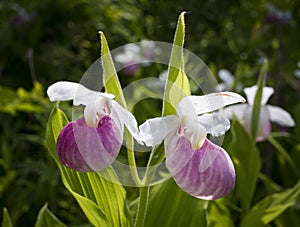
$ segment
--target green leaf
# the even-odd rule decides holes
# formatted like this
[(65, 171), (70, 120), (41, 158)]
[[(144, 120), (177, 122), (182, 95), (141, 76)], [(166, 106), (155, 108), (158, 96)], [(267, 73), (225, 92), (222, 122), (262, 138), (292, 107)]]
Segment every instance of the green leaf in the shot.
[(287, 162), (298, 177), (300, 177), (300, 173), (298, 168), (297, 167), (295, 163), (289, 154), (284, 148), (284, 147), (280, 145), (280, 144), (274, 137), (270, 136), (269, 135), (268, 140), (276, 149), (279, 153), (280, 156)]
[(131, 226), (132, 218), (128, 210), (126, 202), (126, 191), (122, 186), (112, 182), (117, 182), (117, 178), (112, 168), (107, 168), (101, 172), (101, 174), (92, 172), (86, 173), (82, 173), (71, 170), (62, 165), (58, 159), (56, 152), (56, 140), (61, 130), (68, 121), (64, 113), (59, 109), (56, 106), (51, 113), (47, 127), (47, 139), (49, 151), (59, 167), (64, 185), (73, 195), (89, 220), (94, 226)]
[(184, 18), (185, 12), (180, 14), (178, 21), (173, 44), (172, 49), (170, 60), (169, 62), (168, 79), (166, 83), (164, 96), (163, 107), (163, 116), (171, 114), (176, 114), (175, 108), (180, 101), (184, 96), (190, 95), (190, 87), (188, 79), (184, 71), (184, 62), (183, 49), (184, 41), (185, 27)]
[(47, 204), (45, 204), (41, 209), (39, 212), (35, 225), (35, 227), (66, 227), (66, 225), (61, 222), (47, 207)]
[(220, 200), (211, 201), (208, 205), (207, 216), (208, 222), (208, 226), (210, 227), (223, 226), (230, 227), (234, 227), (234, 224), (231, 217), (230, 210), (225, 206), (223, 202), (225, 200), (221, 199), (218, 199)]
[(243, 214), (247, 213), (251, 206), (252, 200), (255, 190), (257, 181), (260, 171), (261, 166), (261, 162), (259, 152), (255, 145), (252, 141), (248, 134), (238, 120), (234, 120), (232, 124), (232, 128), (231, 129), (233, 138), (228, 150), (232, 158), (235, 165), (236, 173), (236, 180), (237, 178), (235, 189), (237, 195), (240, 200)]
[(251, 121), (251, 134), (253, 142), (255, 143), (256, 139), (257, 132), (259, 127), (259, 123), (261, 106), (261, 102), (263, 90), (264, 87), (266, 82), (266, 75), (268, 68), (268, 62), (266, 59), (263, 64), (260, 72), (260, 76), (258, 80), (257, 85), (258, 86), (254, 101), (253, 106), (252, 116)]
[(9, 214), (7, 208), (3, 208), (3, 214), (2, 227), (13, 227), (13, 225)]
[(266, 197), (255, 205), (247, 215), (243, 218), (241, 223), (241, 227), (250, 227), (254, 226), (256, 227), (265, 226), (276, 218), (281, 214), (288, 208), (292, 206), (297, 200), (297, 199), (300, 194), (300, 180), (293, 188), (285, 190), (279, 193), (272, 194)]
[(194, 226), (199, 226), (203, 227), (207, 226), (206, 213), (207, 201), (201, 200), (191, 196), (186, 193), (179, 188), (176, 184), (172, 178), (156, 186), (151, 190), (151, 194), (149, 202), (148, 211), (146, 215), (145, 223), (145, 227), (151, 227), (155, 226), (160, 227), (171, 227)]

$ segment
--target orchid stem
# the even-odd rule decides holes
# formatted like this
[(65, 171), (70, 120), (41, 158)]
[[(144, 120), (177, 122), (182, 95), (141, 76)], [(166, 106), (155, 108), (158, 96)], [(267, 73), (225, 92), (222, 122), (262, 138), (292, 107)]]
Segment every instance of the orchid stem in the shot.
[(137, 169), (135, 158), (134, 149), (134, 143), (133, 139), (128, 131), (125, 132), (125, 136), (127, 143), (127, 156), (130, 169), (131, 173), (133, 179), (136, 184), (137, 187), (140, 187), (141, 185), (141, 181), (138, 174)]
[(127, 155), (130, 169), (131, 173), (132, 176), (134, 181), (139, 188), (141, 185), (141, 183), (137, 170), (135, 158), (134, 151), (133, 149), (129, 149), (127, 150), (128, 154)]
[(148, 203), (148, 199), (149, 195), (150, 187), (140, 187), (139, 192), (140, 190), (140, 197), (138, 209), (134, 227), (142, 227), (144, 226), (144, 222), (146, 214)]

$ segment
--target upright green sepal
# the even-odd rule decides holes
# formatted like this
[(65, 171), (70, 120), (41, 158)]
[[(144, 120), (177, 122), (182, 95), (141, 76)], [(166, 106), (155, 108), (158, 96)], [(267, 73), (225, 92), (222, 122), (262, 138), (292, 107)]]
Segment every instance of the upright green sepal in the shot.
[(104, 34), (101, 30), (99, 33), (100, 34), (101, 44), (101, 62), (103, 70), (103, 82), (105, 89), (106, 93), (114, 94), (115, 96), (116, 101), (118, 101), (120, 105), (121, 105), (126, 108), (126, 104), (125, 99), (123, 95), (122, 89), (116, 72), (112, 57), (111, 56), (109, 48), (108, 43)]
[(178, 21), (173, 43), (171, 55), (169, 63), (168, 75), (168, 79), (166, 83), (165, 90), (164, 98), (163, 115), (164, 116), (171, 114), (175, 114), (176, 112), (175, 108), (180, 101), (184, 96), (190, 95), (190, 87), (189, 82), (187, 76), (184, 71), (184, 58), (183, 49), (185, 34), (185, 25), (184, 18), (185, 12), (180, 14)]

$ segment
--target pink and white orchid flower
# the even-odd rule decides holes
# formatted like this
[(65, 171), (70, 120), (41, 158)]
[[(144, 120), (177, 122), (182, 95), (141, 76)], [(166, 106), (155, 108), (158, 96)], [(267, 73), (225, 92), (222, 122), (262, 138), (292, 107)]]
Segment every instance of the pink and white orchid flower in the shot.
[(177, 115), (172, 115), (146, 120), (140, 127), (140, 139), (145, 142), (147, 146), (154, 146), (161, 143), (164, 140), (166, 159), (166, 166), (174, 179), (178, 186), (191, 195), (195, 197), (208, 200), (217, 199), (225, 196), (232, 191), (235, 181), (235, 172), (233, 164), (229, 156), (225, 150), (209, 141), (206, 137), (208, 133), (217, 136), (224, 134), (230, 127), (228, 119), (215, 114), (209, 113), (231, 104), (245, 101), (240, 95), (230, 92), (222, 92), (201, 96), (188, 96), (182, 99), (176, 108)]
[(74, 170), (83, 172), (90, 171), (98, 171), (103, 169), (110, 165), (116, 158), (122, 145), (124, 124), (134, 138), (138, 138), (138, 132), (137, 123), (133, 115), (113, 99), (114, 95), (94, 91), (87, 88), (80, 84), (72, 82), (57, 82), (50, 86), (47, 91), (50, 101), (58, 101), (73, 100), (74, 106), (85, 105), (84, 113), (84, 117), (78, 119), (70, 122), (62, 129), (57, 141), (57, 153), (60, 160), (64, 165)]

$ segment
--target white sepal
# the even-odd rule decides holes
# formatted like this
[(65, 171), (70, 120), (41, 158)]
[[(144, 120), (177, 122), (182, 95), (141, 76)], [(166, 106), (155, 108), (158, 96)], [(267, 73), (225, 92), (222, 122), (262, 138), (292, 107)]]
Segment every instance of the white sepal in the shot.
[(266, 104), (266, 108), (267, 108), (269, 112), (270, 118), (271, 121), (277, 123), (282, 126), (286, 126), (291, 127), (295, 126), (295, 123), (293, 119), (289, 113), (283, 109), (277, 106), (267, 105)]
[(140, 132), (140, 138), (146, 145), (147, 146), (152, 146), (152, 147), (159, 144), (166, 138), (168, 134), (174, 131), (175, 131), (175, 129), (179, 127), (180, 121), (178, 116), (174, 115), (168, 115), (170, 116), (154, 118), (146, 120), (143, 124), (139, 126)]

